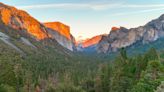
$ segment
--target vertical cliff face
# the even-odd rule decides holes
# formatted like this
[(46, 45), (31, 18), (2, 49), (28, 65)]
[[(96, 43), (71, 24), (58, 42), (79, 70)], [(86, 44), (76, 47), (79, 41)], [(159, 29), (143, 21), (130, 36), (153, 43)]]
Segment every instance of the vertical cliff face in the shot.
[(63, 47), (67, 48), (72, 51), (75, 50), (75, 40), (73, 36), (71, 35), (70, 31), (70, 27), (60, 22), (47, 22), (49, 23), (44, 23), (44, 25), (48, 28), (49, 28), (48, 32), (51, 36), (52, 38), (56, 39), (58, 43), (60, 43)]
[(124, 47), (128, 47), (139, 42), (143, 44), (148, 44), (148, 43), (156, 41), (156, 40), (164, 37), (164, 15), (161, 16), (157, 19), (153, 20), (145, 25), (146, 26), (142, 26), (135, 28), (127, 29), (123, 27), (117, 28), (119, 29), (114, 28), (115, 30), (112, 29), (110, 32), (110, 34), (102, 39), (101, 40), (98, 45), (97, 48), (97, 52), (100, 53), (116, 52), (119, 49)]
[(68, 39), (71, 40), (71, 38), (70, 27), (60, 22), (47, 22), (49, 23), (44, 23), (45, 26), (54, 30), (55, 31), (56, 31)]
[(38, 41), (43, 41), (47, 39), (51, 39), (55, 40), (60, 44), (66, 48), (72, 51), (75, 49), (75, 45), (74, 44), (75, 40), (73, 36), (70, 34), (70, 30), (69, 26), (63, 24), (59, 22), (47, 23), (45, 23), (45, 25), (41, 23), (24, 11), (16, 9), (16, 8), (9, 6), (6, 5), (2, 3), (0, 3), (0, 26), (3, 32), (7, 32), (6, 33), (10, 31), (11, 35), (15, 35), (16, 36), (15, 34), (12, 34), (12, 31), (17, 31), (14, 33), (18, 34), (23, 37), (24, 36), (32, 38)]

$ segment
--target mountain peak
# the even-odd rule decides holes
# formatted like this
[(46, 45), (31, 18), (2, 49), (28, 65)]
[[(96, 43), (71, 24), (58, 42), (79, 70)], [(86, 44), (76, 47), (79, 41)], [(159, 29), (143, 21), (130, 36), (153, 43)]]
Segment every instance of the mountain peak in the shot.
[(112, 27), (111, 30), (114, 31), (120, 30), (120, 28), (118, 27)]

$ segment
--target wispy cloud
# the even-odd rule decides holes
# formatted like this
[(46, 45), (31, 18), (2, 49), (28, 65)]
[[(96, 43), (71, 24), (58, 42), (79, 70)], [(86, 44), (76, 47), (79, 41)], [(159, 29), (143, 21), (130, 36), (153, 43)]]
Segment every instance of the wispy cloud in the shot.
[(64, 9), (62, 8), (66, 9), (77, 8), (86, 8), (89, 6), (86, 4), (75, 4), (67, 3), (63, 3), (61, 4), (48, 4), (34, 5), (22, 6), (18, 6), (18, 8), (25, 9), (37, 9), (50, 8), (61, 8)]
[(36, 9), (51, 8), (66, 9), (88, 9), (99, 10), (103, 10), (117, 8), (157, 8), (164, 7), (164, 4), (152, 4), (140, 5), (136, 5), (132, 4), (132, 5), (120, 3), (113, 3), (107, 4), (109, 3), (105, 4), (89, 4), (83, 3), (85, 4), (75, 3), (60, 3), (62, 4), (58, 3), (60, 4), (48, 4), (32, 5), (22, 6), (18, 6), (18, 8), (23, 9), (29, 10), (30, 9)]
[(128, 15), (135, 14), (144, 13), (151, 12), (164, 10), (164, 8), (157, 8), (155, 9), (149, 9), (136, 11), (130, 12), (128, 12), (116, 13), (110, 16), (117, 16)]
[(51, 8), (66, 9), (86, 9), (101, 10), (108, 9), (116, 7), (122, 4), (78, 4), (68, 3), (64, 3), (62, 4), (48, 4), (34, 5), (22, 6), (18, 6), (18, 8), (23, 9), (28, 9), (26, 10), (33, 9), (38, 9)]
[(121, 5), (122, 9), (123, 8), (125, 7), (126, 8), (153, 8), (164, 7), (164, 4), (147, 4), (145, 5)]
[[(141, 5), (129, 4), (125, 4), (121, 3), (123, 4), (119, 3), (121, 4), (99, 4), (94, 6), (94, 5), (89, 6), (93, 8), (91, 9), (102, 10), (108, 9), (119, 8), (159, 8), (164, 7), (164, 4), (151, 4)], [(97, 8), (99, 9), (96, 9)]]

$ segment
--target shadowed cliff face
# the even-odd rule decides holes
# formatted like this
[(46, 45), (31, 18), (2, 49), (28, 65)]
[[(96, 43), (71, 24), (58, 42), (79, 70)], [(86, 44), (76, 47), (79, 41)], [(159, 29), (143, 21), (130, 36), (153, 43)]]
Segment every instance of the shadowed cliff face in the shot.
[(161, 16), (157, 19), (153, 20), (145, 25), (146, 26), (141, 26), (137, 28), (125, 29), (127, 28), (121, 27), (120, 28), (115, 30), (111, 29), (111, 31), (109, 35), (104, 37), (101, 40), (98, 44), (97, 48), (97, 52), (99, 53), (103, 53), (116, 52), (119, 48), (128, 47), (139, 42), (143, 44), (148, 44), (148, 43), (156, 41), (156, 40), (164, 37), (164, 15)]
[(32, 38), (36, 39), (38, 41), (42, 41), (46, 39), (54, 39), (63, 46), (68, 49), (72, 51), (75, 47), (74, 44), (75, 40), (73, 36), (70, 34), (70, 30), (69, 26), (63, 24), (59, 22), (47, 23), (45, 25), (41, 23), (32, 17), (27, 13), (25, 11), (19, 10), (13, 7), (5, 5), (6, 4), (0, 3), (0, 26), (5, 28), (4, 29), (7, 29), (3, 31), (7, 31), (10, 30), (6, 28), (14, 29), (11, 31), (16, 31), (16, 33), (21, 34), (19, 35), (23, 36), (22, 34), (30, 36)]
[(67, 48), (72, 51), (75, 50), (75, 40), (73, 36), (71, 35), (70, 31), (70, 27), (62, 23), (58, 22), (51, 22), (47, 23), (44, 23), (44, 25), (48, 28), (49, 28), (48, 32), (51, 36), (53, 38), (57, 40), (57, 42), (61, 44), (62, 46)]

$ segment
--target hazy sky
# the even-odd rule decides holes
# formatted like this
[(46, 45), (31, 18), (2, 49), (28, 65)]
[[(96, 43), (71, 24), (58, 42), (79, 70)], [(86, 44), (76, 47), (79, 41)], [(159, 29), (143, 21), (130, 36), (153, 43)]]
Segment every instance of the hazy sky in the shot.
[(77, 39), (80, 35), (84, 38), (86, 38), (91, 37), (100, 34), (109, 33), (110, 30), (112, 26), (123, 26), (128, 28), (135, 27), (142, 25), (153, 19), (158, 17), (162, 14), (164, 14), (164, 0), (0, 0), (0, 2), (2, 2), (6, 4), (12, 5), (18, 8), (25, 10), (41, 22), (58, 21), (62, 22), (65, 24), (69, 25), (71, 28), (71, 32)]

